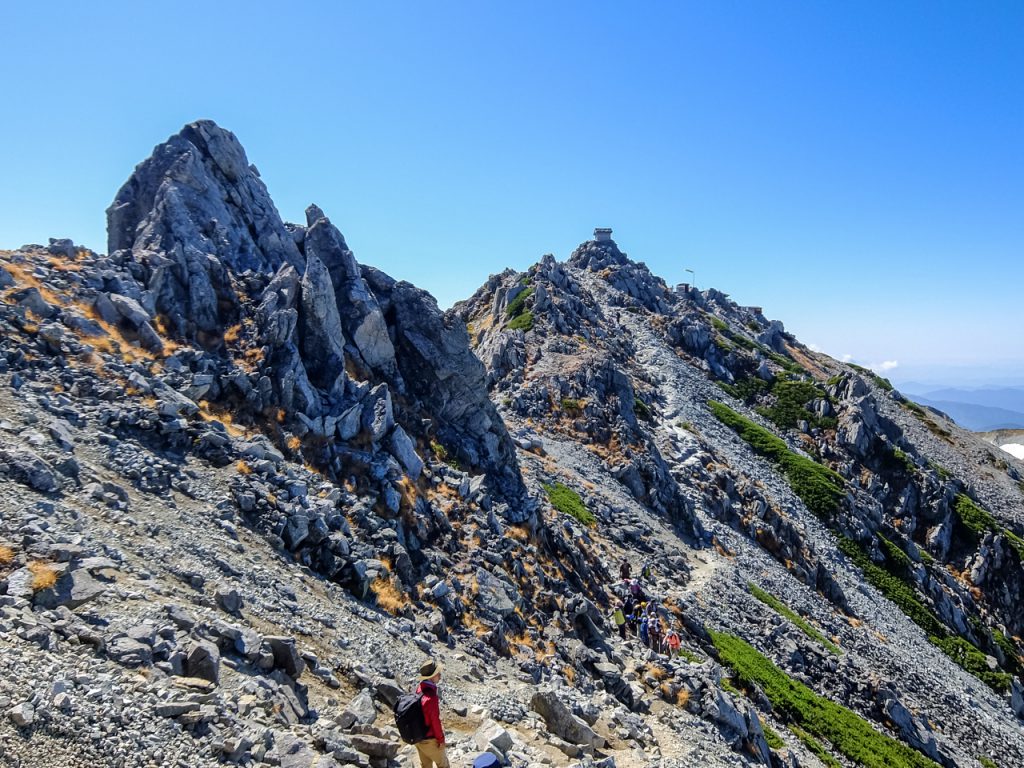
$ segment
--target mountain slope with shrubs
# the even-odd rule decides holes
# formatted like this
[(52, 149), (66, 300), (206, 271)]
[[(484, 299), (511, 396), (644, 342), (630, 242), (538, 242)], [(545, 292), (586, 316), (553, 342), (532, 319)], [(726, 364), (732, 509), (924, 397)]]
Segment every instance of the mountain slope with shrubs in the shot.
[[(503, 272), (446, 313), (425, 292), (356, 261), (343, 236), (319, 208), (310, 205), (304, 226), (284, 222), (235, 136), (207, 120), (187, 125), (136, 168), (109, 208), (107, 255), (62, 240), (0, 253), (0, 708), (0, 755), (13, 765), (387, 765), (406, 758), (387, 711), (427, 654), (444, 663), (443, 718), (452, 732), (453, 763), (489, 749), (510, 765), (1015, 765), (1024, 761), (1021, 649), (1024, 534), (1022, 467), (933, 412), (905, 400), (879, 377), (812, 352), (755, 308), (739, 307), (720, 292), (669, 287), (607, 239), (584, 242), (564, 263), (547, 256), (524, 273)], [(623, 560), (646, 573), (639, 585), (682, 639), (680, 654), (670, 657), (617, 634), (609, 614), (625, 588), (617, 578)]]

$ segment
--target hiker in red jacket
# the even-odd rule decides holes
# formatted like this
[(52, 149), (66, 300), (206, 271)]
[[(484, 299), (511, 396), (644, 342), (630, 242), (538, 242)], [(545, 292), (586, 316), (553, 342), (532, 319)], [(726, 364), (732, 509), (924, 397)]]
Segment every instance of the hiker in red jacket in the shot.
[(441, 667), (433, 660), (429, 660), (420, 667), (420, 682), (416, 692), (421, 696), (422, 710), (429, 737), (414, 744), (419, 755), (422, 768), (450, 768), (445, 748), (445, 737), (440, 717), (437, 685), (441, 676)]

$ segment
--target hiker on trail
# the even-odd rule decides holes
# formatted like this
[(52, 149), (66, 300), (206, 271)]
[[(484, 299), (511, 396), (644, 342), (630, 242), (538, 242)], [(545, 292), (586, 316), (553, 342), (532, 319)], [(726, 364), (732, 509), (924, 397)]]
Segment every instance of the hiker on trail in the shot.
[(420, 695), (424, 719), (428, 737), (415, 743), (422, 768), (450, 768), (445, 747), (445, 737), (440, 718), (438, 693), (437, 686), (441, 676), (441, 666), (432, 659), (420, 666), (420, 682), (416, 692)]
[(625, 559), (623, 559), (620, 565), (620, 576), (623, 581), (629, 581), (631, 574), (631, 566), (629, 562)]
[(643, 600), (644, 596), (643, 590), (637, 578), (632, 578), (629, 584), (629, 593), (635, 600)]
[(622, 640), (626, 639), (627, 634), (625, 613), (624, 612), (622, 603), (620, 601), (616, 606), (612, 616), (613, 620), (617, 627), (620, 636)]
[(644, 564), (640, 575), (643, 580), (649, 583), (653, 582), (653, 566), (649, 561)]
[(661, 653), (661, 644), (662, 634), (661, 619), (655, 615), (649, 619), (648, 630), (650, 638), (650, 647), (657, 653)]
[(644, 646), (649, 646), (650, 637), (649, 636), (649, 623), (646, 614), (643, 614), (640, 620), (639, 627), (639, 636)]
[(666, 634), (665, 643), (668, 655), (672, 657), (679, 655), (681, 644), (680, 637), (674, 628), (670, 628)]

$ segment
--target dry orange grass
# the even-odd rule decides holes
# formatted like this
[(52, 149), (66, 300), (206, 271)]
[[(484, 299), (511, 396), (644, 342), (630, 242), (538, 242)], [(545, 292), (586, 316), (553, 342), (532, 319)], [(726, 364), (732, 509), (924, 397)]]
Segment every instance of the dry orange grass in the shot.
[(231, 415), (228, 411), (222, 409), (218, 409), (213, 406), (207, 400), (203, 400), (198, 403), (199, 409), (198, 415), (203, 420), (208, 422), (217, 421), (223, 425), (228, 434), (234, 437), (240, 437), (248, 434), (248, 430), (241, 426), (233, 423), (233, 419)]
[(686, 707), (689, 701), (690, 693), (688, 689), (684, 688), (680, 688), (676, 695), (676, 702), (677, 706), (682, 707)]
[(573, 684), (575, 677), (575, 669), (570, 665), (565, 665), (562, 671), (565, 678), (569, 684)]
[(392, 577), (381, 575), (370, 585), (370, 590), (374, 594), (376, 605), (386, 611), (394, 615), (402, 613), (409, 603), (409, 599), (399, 588)]
[(223, 339), (226, 343), (235, 343), (241, 337), (242, 326), (241, 324), (237, 324), (230, 327), (224, 332)]
[(0, 566), (6, 566), (11, 564), (14, 559), (14, 550), (10, 546), (4, 545), (0, 545)]
[(236, 462), (235, 468), (238, 473), (244, 475), (248, 475), (252, 473), (252, 468), (245, 460), (240, 460)]
[(669, 676), (669, 672), (661, 666), (655, 665), (648, 666), (648, 671), (654, 679), (660, 682), (668, 678)]
[(28, 563), (27, 567), (32, 575), (31, 588), (35, 592), (49, 588), (54, 586), (57, 580), (57, 572), (50, 564), (43, 561), (36, 560)]
[(287, 448), (292, 451), (298, 451), (302, 446), (302, 440), (297, 436), (292, 435), (286, 442)]

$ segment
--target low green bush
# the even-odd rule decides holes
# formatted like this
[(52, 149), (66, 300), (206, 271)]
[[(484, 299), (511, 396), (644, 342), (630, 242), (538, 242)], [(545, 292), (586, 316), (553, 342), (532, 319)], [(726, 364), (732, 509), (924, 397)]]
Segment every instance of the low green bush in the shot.
[(638, 397), (634, 397), (634, 412), (638, 418), (649, 421), (652, 417), (652, 413), (650, 407), (642, 400)]
[(582, 411), (584, 403), (581, 400), (573, 398), (562, 398), (560, 403), (563, 410), (571, 414), (578, 414)]
[[(891, 542), (879, 535), (882, 550), (886, 555), (886, 568), (877, 565), (861, 547), (851, 539), (839, 536), (838, 546), (860, 569), (867, 580), (906, 615), (926, 632), (929, 640), (959, 666), (998, 692), (1009, 691), (1011, 675), (1004, 672), (993, 671), (988, 668), (985, 654), (963, 638), (954, 635), (920, 599), (907, 574), (910, 558)], [(899, 554), (889, 554), (894, 550)]]
[(829, 768), (843, 768), (842, 764), (822, 745), (807, 732), (795, 725), (790, 725), (789, 729), (804, 745), (807, 749)]
[(761, 589), (752, 583), (748, 582), (749, 591), (754, 597), (778, 613), (800, 629), (806, 636), (825, 647), (830, 652), (838, 656), (841, 652), (839, 648), (806, 620), (773, 595)]
[(980, 538), (990, 531), (1000, 531), (999, 526), (993, 517), (969, 497), (964, 494), (960, 494), (955, 498), (954, 509), (955, 513), (961, 525), (973, 534), (976, 540)]
[(597, 521), (595, 516), (586, 507), (578, 493), (560, 482), (556, 482), (552, 484), (543, 486), (553, 507), (558, 511), (572, 517), (584, 525), (591, 526), (595, 525)]
[(526, 300), (534, 293), (534, 287), (526, 287), (515, 296), (508, 304), (506, 310), (507, 317), (511, 318), (515, 318), (523, 314), (526, 308), (525, 305)]
[(534, 316), (532, 312), (528, 310), (526, 310), (512, 319), (507, 328), (514, 330), (521, 330), (525, 332), (531, 330), (534, 324)]
[(782, 429), (788, 429), (795, 428), (799, 420), (805, 420), (814, 425), (817, 420), (817, 416), (806, 407), (809, 402), (817, 398), (827, 396), (817, 386), (809, 382), (778, 379), (772, 387), (771, 392), (775, 399), (775, 403), (769, 407), (763, 409), (762, 414)]
[(863, 573), (866, 579), (887, 598), (899, 607), (901, 611), (930, 635), (942, 636), (948, 633), (946, 628), (925, 604), (919, 599), (915, 590), (904, 578), (876, 564), (857, 542), (843, 536), (838, 536), (838, 547)]
[(830, 469), (790, 450), (784, 441), (764, 428), (717, 401), (709, 401), (709, 407), (717, 418), (732, 429), (757, 452), (779, 465), (796, 495), (802, 500), (811, 512), (823, 519), (827, 519), (838, 507), (845, 495), (845, 482), (842, 477)]
[(929, 640), (961, 667), (996, 691), (1004, 694), (1010, 690), (1012, 675), (1008, 673), (995, 671), (989, 669), (986, 655), (961, 637), (953, 636), (930, 636)]
[(763, 722), (761, 722), (761, 727), (765, 737), (765, 740), (771, 750), (776, 750), (781, 749), (785, 747), (785, 743), (781, 736)]
[(742, 685), (758, 685), (771, 702), (775, 710), (793, 720), (797, 726), (815, 737), (825, 739), (839, 752), (854, 762), (867, 768), (936, 768), (937, 764), (908, 746), (874, 729), (870, 723), (854, 712), (819, 695), (802, 683), (791, 678), (748, 643), (733, 635), (713, 630), (709, 633), (722, 661), (734, 671)]
[(726, 332), (729, 326), (726, 322), (717, 317), (711, 316), (710, 321), (713, 327), (720, 332)]

